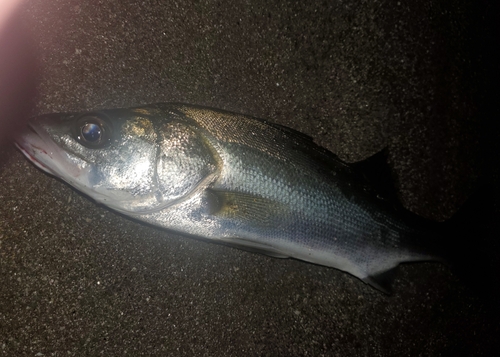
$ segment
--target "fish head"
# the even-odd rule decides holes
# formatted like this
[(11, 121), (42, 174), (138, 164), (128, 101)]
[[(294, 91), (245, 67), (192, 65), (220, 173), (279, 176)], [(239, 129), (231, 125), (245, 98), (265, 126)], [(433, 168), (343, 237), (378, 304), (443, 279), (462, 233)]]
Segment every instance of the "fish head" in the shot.
[(198, 134), (183, 125), (163, 117), (141, 114), (141, 111), (126, 109), (116, 109), (96, 112), (55, 114), (42, 115), (31, 119), (27, 130), (16, 139), (16, 145), (26, 157), (42, 170), (65, 181), (69, 184), (100, 203), (126, 214), (137, 214), (146, 213), (169, 206), (191, 194), (215, 169), (214, 159)]

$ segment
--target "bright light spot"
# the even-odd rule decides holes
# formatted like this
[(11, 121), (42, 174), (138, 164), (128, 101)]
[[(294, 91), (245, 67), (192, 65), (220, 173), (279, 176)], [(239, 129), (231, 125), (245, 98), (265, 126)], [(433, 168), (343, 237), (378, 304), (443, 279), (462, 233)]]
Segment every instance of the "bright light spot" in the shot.
[(134, 169), (135, 173), (138, 177), (141, 177), (147, 174), (150, 164), (148, 160), (145, 160), (135, 165)]

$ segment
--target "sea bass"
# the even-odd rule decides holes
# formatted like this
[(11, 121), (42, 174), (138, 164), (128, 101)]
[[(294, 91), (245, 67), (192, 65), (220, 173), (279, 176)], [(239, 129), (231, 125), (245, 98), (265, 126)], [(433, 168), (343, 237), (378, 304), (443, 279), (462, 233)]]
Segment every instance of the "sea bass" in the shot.
[(437, 260), (418, 244), (419, 237), (427, 233), (406, 222), (391, 205), (379, 198), (365, 178), (350, 165), (343, 162), (332, 153), (316, 145), (311, 138), (292, 129), (263, 120), (224, 111), (176, 103), (160, 103), (146, 106), (77, 113), (49, 114), (31, 119), (27, 130), (16, 140), (18, 147), (26, 157), (42, 170), (63, 180), (105, 206), (141, 221), (174, 231), (282, 258), (290, 257), (342, 270), (383, 291), (388, 289), (387, 277), (402, 262)]

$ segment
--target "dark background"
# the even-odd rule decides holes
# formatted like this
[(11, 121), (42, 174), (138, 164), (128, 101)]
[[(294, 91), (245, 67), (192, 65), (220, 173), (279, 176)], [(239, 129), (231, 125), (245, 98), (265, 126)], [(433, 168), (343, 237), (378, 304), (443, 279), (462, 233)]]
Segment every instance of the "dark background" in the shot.
[[(24, 6), (1, 50), (11, 53), (17, 34), (29, 34), (37, 57), (38, 89), (35, 99), (24, 98), (22, 111), (15, 112), (4, 99), (3, 136), (24, 110), (35, 114), (140, 105), (154, 102), (177, 101), (220, 108), (269, 119), (313, 136), (315, 141), (349, 162), (361, 161), (386, 147), (395, 190), (405, 207), (422, 216), (441, 221), (451, 218), (469, 197), (473, 197), (448, 225), (465, 224), (463, 230), (452, 229), (442, 243), (463, 260), (453, 266), (432, 263), (404, 265), (397, 276), (393, 296), (386, 296), (343, 272), (298, 261), (275, 259), (191, 239), (138, 224), (97, 205), (65, 185), (34, 168), (4, 138), (0, 158), (0, 355), (13, 356), (152, 356), (233, 356), (238, 355), (295, 356), (492, 356), (498, 354), (499, 242), (498, 176), (497, 83), (497, 6), (484, 1), (396, 1), (224, 1), (51, 1), (33, 0)], [(19, 62), (26, 61), (29, 51), (20, 53)]]

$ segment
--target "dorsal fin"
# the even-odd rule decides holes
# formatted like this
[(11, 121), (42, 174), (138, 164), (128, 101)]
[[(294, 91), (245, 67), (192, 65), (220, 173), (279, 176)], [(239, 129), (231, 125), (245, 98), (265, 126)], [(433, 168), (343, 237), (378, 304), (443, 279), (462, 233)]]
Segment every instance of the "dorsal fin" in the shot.
[(394, 176), (388, 162), (388, 148), (385, 148), (377, 153), (361, 161), (350, 164), (350, 165), (354, 171), (365, 180), (365, 184), (370, 188), (377, 197), (385, 201), (398, 208), (401, 206), (394, 183)]

